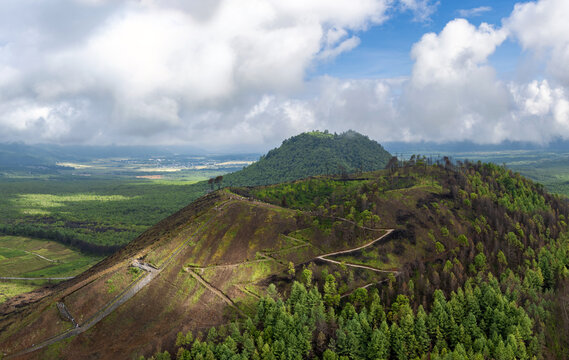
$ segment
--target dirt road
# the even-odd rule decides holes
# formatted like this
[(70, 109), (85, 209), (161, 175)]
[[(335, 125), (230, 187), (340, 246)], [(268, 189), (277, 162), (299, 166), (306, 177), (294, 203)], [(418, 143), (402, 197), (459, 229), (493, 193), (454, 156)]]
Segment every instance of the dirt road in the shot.
[[(133, 260), (132, 265), (144, 270), (147, 274), (138, 278), (112, 300), (90, 318), (86, 320), (83, 324), (78, 324), (77, 326), (24, 350), (11, 354), (5, 356), (4, 359), (11, 359), (43, 348), (68, 338), (81, 334), (89, 329), (115, 310), (121, 305), (130, 299), (155, 278), (181, 251), (184, 248), (199, 234), (201, 229), (215, 219), (215, 215), (213, 215), (196, 230), (192, 236), (187, 240), (166, 259), (161, 267), (158, 269), (148, 264)], [(226, 205), (227, 203), (222, 204), (222, 206)]]
[[(337, 261), (335, 260), (327, 259), (327, 257), (355, 252), (371, 246), (377, 242), (381, 240), (390, 234), (395, 230), (393, 229), (372, 229), (375, 230), (385, 230), (386, 233), (375, 239), (363, 245), (358, 247), (340, 251), (333, 252), (316, 257), (316, 259), (336, 264), (365, 269), (377, 272), (386, 273), (392, 273), (398, 275), (400, 271), (392, 270), (385, 270), (372, 267), (364, 265), (342, 262)], [(366, 287), (371, 285), (369, 283)]]

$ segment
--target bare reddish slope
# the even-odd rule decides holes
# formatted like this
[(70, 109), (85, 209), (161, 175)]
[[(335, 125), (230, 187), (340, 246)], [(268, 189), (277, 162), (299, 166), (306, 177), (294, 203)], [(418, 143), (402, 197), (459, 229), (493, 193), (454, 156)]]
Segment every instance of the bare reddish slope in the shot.
[[(202, 267), (219, 264), (237, 264), (255, 259), (257, 252), (275, 247), (282, 233), (296, 230), (296, 217), (293, 211), (257, 205), (247, 201), (234, 198), (223, 192), (217, 192), (201, 199), (156, 225), (126, 247), (76, 278), (49, 289), (10, 301), (2, 306), (0, 349), (9, 356), (41, 345), (51, 338), (54, 344), (22, 355), (22, 358), (41, 358), (54, 351), (63, 358), (91, 357), (112, 359), (120, 355), (148, 353), (160, 348), (164, 342), (171, 344), (177, 331), (181, 329), (200, 329), (221, 323), (236, 314), (218, 294), (206, 288), (184, 268), (188, 265), (198, 265)], [(80, 329), (73, 329), (73, 325), (59, 314), (56, 302), (62, 302), (80, 325)], [(156, 267), (156, 271), (131, 270), (135, 258)], [(238, 307), (240, 298), (247, 296), (232, 289)], [(282, 265), (273, 261), (272, 269), (279, 270)], [(113, 311), (104, 310), (114, 306)], [(69, 338), (63, 342), (58, 340)]]
[[(10, 301), (1, 307), (3, 315), (0, 321), (0, 349), (8, 358), (41, 359), (50, 357), (67, 359), (86, 358), (108, 359), (127, 358), (151, 354), (158, 350), (172, 349), (177, 331), (203, 330), (251, 312), (257, 284), (265, 284), (267, 280), (285, 274), (290, 260), (298, 264), (313, 260), (327, 252), (321, 249), (344, 249), (363, 245), (379, 235), (376, 231), (361, 230), (346, 237), (337, 238), (333, 235), (316, 237), (312, 240), (298, 239), (290, 235), (310, 228), (313, 218), (311, 214), (245, 199), (227, 191), (218, 191), (202, 198), (159, 223), (121, 250), (76, 278), (52, 288)], [(356, 228), (354, 224), (346, 222), (344, 235)], [(75, 327), (70, 317), (80, 326)]]

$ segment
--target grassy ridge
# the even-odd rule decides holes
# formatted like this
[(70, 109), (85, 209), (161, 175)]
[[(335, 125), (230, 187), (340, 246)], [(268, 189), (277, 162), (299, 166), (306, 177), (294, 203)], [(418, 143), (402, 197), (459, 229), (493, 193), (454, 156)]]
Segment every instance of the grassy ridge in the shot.
[(426, 154), (435, 158), (437, 157), (448, 156), (457, 160), (470, 160), (486, 162), (491, 162), (496, 164), (505, 165), (510, 169), (519, 172), (523, 175), (535, 181), (544, 185), (548, 191), (562, 195), (569, 196), (569, 154), (563, 149), (556, 150), (546, 149), (541, 150), (537, 149), (527, 150), (503, 150), (465, 151), (461, 149), (451, 152), (442, 145), (429, 148), (423, 147), (419, 144), (406, 144), (404, 152), (398, 147), (387, 146), (403, 158), (407, 159), (414, 154)]

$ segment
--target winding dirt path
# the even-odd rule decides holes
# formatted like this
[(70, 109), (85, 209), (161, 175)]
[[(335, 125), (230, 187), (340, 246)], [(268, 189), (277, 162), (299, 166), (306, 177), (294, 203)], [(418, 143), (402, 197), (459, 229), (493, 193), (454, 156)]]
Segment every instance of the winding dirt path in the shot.
[[(365, 230), (376, 231), (385, 231), (385, 233), (377, 238), (361, 246), (345, 250), (333, 252), (317, 256), (315, 259), (335, 264), (342, 265), (369, 270), (380, 273), (391, 273), (397, 276), (401, 273), (397, 270), (385, 270), (376, 268), (369, 266), (351, 263), (341, 262), (327, 258), (327, 257), (344, 254), (355, 252), (369, 247), (391, 234), (396, 229), (380, 228), (373, 228), (359, 225), (354, 221), (341, 217), (329, 216), (332, 218), (347, 222)], [(260, 205), (273, 208), (279, 208), (278, 206), (255, 199), (238, 195), (232, 192), (228, 191), (229, 197), (234, 199), (248, 201)], [(384, 283), (387, 280), (380, 280), (382, 281), (367, 284), (362, 288), (366, 288), (374, 284)], [(303, 242), (307, 245), (313, 245), (307, 242), (288, 236), (285, 237), (298, 241)], [(302, 245), (292, 247), (297, 248), (302, 247)], [(342, 296), (348, 296), (351, 292)]]
[[(327, 254), (321, 255), (316, 257), (316, 259), (340, 265), (342, 265), (370, 270), (375, 272), (386, 273), (392, 273), (398, 275), (400, 271), (394, 270), (385, 270), (372, 267), (364, 265), (342, 262), (330, 259), (327, 259), (327, 257), (355, 252), (371, 246), (377, 242), (381, 240), (390, 234), (395, 230), (393, 229), (374, 229), (377, 230), (387, 231), (383, 235), (361, 246), (354, 248), (340, 251), (332, 252)], [(366, 287), (371, 285), (369, 283)]]
[[(365, 244), (359, 247), (354, 248), (330, 253), (318, 256), (316, 259), (336, 264), (365, 269), (381, 273), (391, 273), (397, 276), (401, 273), (396, 270), (385, 270), (363, 265), (343, 262), (340, 262), (335, 260), (327, 259), (326, 257), (354, 252), (368, 247), (383, 239), (394, 231), (394, 229), (370, 229), (371, 230), (377, 230), (386, 231), (386, 233), (368, 243)], [(386, 282), (389, 279), (385, 279), (378, 282), (374, 282), (366, 284), (365, 286), (361, 286), (361, 288), (368, 288), (368, 287)], [(347, 297), (353, 293), (356, 289), (351, 291), (342, 295), (341, 294), (341, 298)], [(345, 221), (352, 222), (347, 219), (339, 218)]]
[(36, 256), (47, 261), (52, 262), (58, 262), (55, 260), (53, 260), (36, 253), (27, 251), (26, 252)]
[(361, 246), (354, 248), (333, 252), (318, 256), (317, 258), (318, 258), (325, 261), (330, 261), (329, 259), (325, 259), (325, 257), (349, 253), (364, 249), (374, 244), (387, 236), (392, 232), (395, 230), (393, 229), (374, 229), (377, 230), (386, 231), (385, 234), (384, 234), (377, 238)]

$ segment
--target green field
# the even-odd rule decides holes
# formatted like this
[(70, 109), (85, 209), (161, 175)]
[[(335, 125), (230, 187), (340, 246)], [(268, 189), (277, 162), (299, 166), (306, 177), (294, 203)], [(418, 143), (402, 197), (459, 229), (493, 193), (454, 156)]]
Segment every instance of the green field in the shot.
[(510, 167), (515, 170), (537, 182), (542, 183), (549, 191), (567, 196), (569, 196), (569, 156), (561, 158), (543, 159), (537, 163), (521, 164), (511, 164)]
[(38, 288), (49, 282), (56, 282), (60, 280), (48, 280), (52, 278), (72, 277), (86, 270), (103, 258), (99, 256), (87, 255), (56, 242), (16, 236), (1, 236), (0, 241), (0, 277), (41, 278), (37, 280), (0, 280), (0, 302), (4, 301), (9, 297)]
[(57, 177), (44, 180), (30, 179), (22, 180), (4, 179), (0, 181), (0, 228), (0, 232), (11, 235), (21, 235), (53, 240), (77, 247), (88, 252), (106, 254), (129, 242), (149, 227), (178, 210), (206, 192), (207, 184), (194, 185), (200, 178), (189, 181), (172, 181), (137, 179), (76, 179), (69, 177)]

